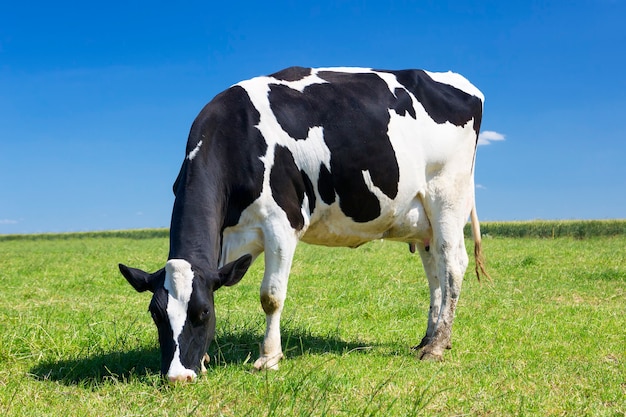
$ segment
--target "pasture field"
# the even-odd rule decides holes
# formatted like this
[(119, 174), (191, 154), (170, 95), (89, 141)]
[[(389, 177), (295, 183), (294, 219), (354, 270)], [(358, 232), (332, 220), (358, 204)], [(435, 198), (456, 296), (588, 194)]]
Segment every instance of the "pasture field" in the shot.
[(624, 416), (626, 412), (626, 235), (541, 238), (500, 237), (493, 231), (482, 241), (493, 281), (478, 282), (473, 274), (473, 259), (466, 275), (453, 332), (453, 349), (446, 352), (444, 362), (420, 362), (409, 348), (419, 342), (427, 325), (428, 289), (419, 256), (410, 254), (407, 245), (376, 241), (356, 249), (333, 249), (300, 244), (294, 262), (282, 329), (285, 358), (278, 372), (251, 372), (264, 329), (264, 317), (258, 298), (263, 262), (259, 258), (239, 285), (216, 292), (217, 335), (210, 349), (211, 363), (207, 374), (194, 383), (169, 385), (160, 379), (157, 334), (147, 311), (150, 295), (136, 293), (117, 271), (118, 262), (152, 271), (162, 267), (168, 253), (167, 231), (159, 230), (45, 236), (0, 236), (0, 415), (5, 416), (237, 416)]

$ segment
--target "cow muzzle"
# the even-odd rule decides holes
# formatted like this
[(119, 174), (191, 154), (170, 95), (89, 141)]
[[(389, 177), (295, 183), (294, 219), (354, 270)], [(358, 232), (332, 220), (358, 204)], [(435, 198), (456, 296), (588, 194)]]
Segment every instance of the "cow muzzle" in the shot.
[[(197, 375), (195, 371), (185, 368), (179, 369), (175, 372), (170, 371), (167, 375), (168, 380), (172, 383), (183, 382), (192, 382), (196, 379)], [(200, 369), (201, 374), (205, 374), (207, 371), (205, 365), (209, 363), (210, 359), (209, 355), (205, 353), (202, 359), (200, 364), (201, 370)]]
[(169, 382), (173, 383), (182, 382), (190, 382), (194, 381), (196, 377), (196, 373), (195, 372), (191, 370), (185, 369), (185, 370), (179, 373), (174, 375), (169, 375), (168, 373), (168, 378)]

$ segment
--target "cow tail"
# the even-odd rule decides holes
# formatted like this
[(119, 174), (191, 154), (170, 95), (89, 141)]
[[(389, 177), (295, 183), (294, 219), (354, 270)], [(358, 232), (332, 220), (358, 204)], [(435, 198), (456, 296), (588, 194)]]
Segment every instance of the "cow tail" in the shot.
[(478, 280), (480, 281), (481, 277), (481, 274), (491, 281), (491, 277), (486, 270), (485, 265), (485, 261), (484, 256), (482, 252), (481, 237), (480, 226), (477, 214), (475, 200), (471, 212), (471, 225), (474, 244), (475, 268), (475, 272)]

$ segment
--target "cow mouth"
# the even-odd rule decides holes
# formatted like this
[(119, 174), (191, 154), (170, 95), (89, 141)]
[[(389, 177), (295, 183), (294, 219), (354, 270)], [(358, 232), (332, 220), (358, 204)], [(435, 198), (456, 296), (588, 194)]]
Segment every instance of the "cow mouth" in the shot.
[[(193, 382), (197, 377), (197, 373), (193, 370), (185, 368), (184, 371), (177, 375), (173, 376), (168, 376), (168, 380), (172, 383), (185, 382)], [(205, 375), (207, 372), (206, 365), (208, 365), (210, 361), (210, 357), (206, 352), (202, 358), (201, 357), (200, 364), (200, 374)]]

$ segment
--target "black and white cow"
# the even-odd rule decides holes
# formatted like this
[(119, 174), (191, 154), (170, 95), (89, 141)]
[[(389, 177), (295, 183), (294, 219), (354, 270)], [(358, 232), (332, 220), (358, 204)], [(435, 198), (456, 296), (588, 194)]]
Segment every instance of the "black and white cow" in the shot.
[(441, 359), (444, 349), (450, 347), (451, 327), (468, 259), (464, 244), (463, 227), (471, 213), (478, 272), (482, 268), (479, 224), (476, 216), (473, 179), (476, 146), (482, 116), (483, 94), (461, 75), (413, 70), (392, 71), (357, 68), (291, 68), (266, 76), (240, 82), (215, 97), (200, 113), (191, 127), (184, 161), (174, 185), (175, 200), (171, 222), (169, 259), (164, 268), (152, 274), (120, 265), (121, 272), (136, 290), (154, 292), (149, 308), (158, 329), (162, 373), (172, 380), (193, 380), (204, 367), (208, 346), (215, 334), (214, 293), (219, 287), (237, 284), (255, 258), (265, 251), (265, 270), (260, 291), (261, 305), (266, 314), (267, 326), (259, 357), (254, 366), (258, 369), (275, 369), (282, 356), (280, 324), (292, 259), (298, 240), (317, 245), (356, 247), (375, 238), (407, 242), (412, 250), (419, 249), (430, 287), (430, 309), (426, 333), (418, 346), (421, 358)]

